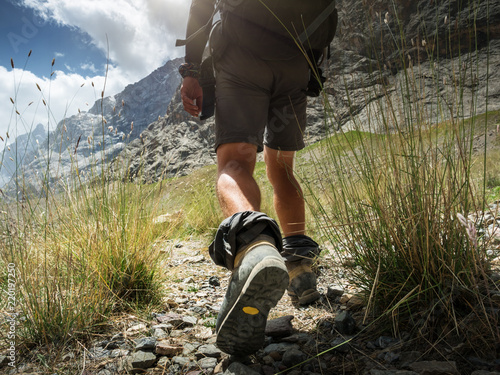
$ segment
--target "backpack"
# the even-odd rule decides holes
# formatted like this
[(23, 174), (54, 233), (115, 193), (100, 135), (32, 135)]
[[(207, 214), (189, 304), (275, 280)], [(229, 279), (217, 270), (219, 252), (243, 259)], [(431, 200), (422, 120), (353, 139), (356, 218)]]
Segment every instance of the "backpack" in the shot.
[(274, 60), (288, 59), (301, 53), (314, 50), (322, 51), (329, 46), (335, 35), (338, 17), (335, 5), (335, 0), (222, 0), (220, 5), (222, 26), (222, 35), (231, 41), (248, 49), (263, 59)]
[(335, 0), (218, 0), (217, 5), (209, 21), (197, 31), (185, 39), (177, 39), (176, 46), (184, 46), (200, 34), (204, 33), (208, 35), (212, 26), (212, 22), (217, 12), (221, 11), (222, 29), (221, 33), (224, 38), (244, 46), (263, 58), (274, 59), (282, 59), (306, 52), (311, 56), (311, 51), (315, 51), (312, 55), (318, 55), (318, 51), (322, 51), (329, 46), (335, 35), (338, 19), (338, 15), (335, 5)]

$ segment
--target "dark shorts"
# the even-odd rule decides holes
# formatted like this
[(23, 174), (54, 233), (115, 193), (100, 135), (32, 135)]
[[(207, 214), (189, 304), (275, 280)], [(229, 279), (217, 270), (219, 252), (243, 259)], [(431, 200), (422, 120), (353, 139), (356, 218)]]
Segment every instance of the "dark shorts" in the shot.
[(306, 111), (307, 99), (305, 93), (308, 81), (308, 67), (306, 59), (302, 56), (298, 56), (289, 60), (269, 61), (259, 59), (250, 53), (234, 45), (228, 45), (223, 55), (216, 64), (216, 111), (215, 115), (216, 131), (215, 150), (220, 144), (239, 142), (255, 144), (260, 152), (265, 145), (273, 149), (288, 151), (295, 151), (304, 148), (303, 134), (306, 124)]

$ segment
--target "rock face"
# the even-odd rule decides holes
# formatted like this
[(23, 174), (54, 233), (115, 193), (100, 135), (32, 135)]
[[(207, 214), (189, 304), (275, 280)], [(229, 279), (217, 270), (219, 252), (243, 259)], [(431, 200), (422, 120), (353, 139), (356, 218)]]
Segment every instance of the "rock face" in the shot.
[[(452, 116), (466, 117), (479, 112), (500, 109), (500, 2), (460, 2), (453, 0), (437, 2), (398, 0), (392, 5), (380, 0), (337, 0), (340, 21), (336, 36), (331, 46), (331, 58), (324, 70), (328, 78), (325, 87), (328, 117), (325, 122), (325, 106), (323, 97), (310, 98), (307, 111), (308, 127), (305, 137), (308, 144), (318, 141), (341, 127), (345, 130), (384, 131), (416, 121), (438, 122)], [(139, 139), (129, 144), (121, 155), (133, 176), (140, 175), (144, 181), (153, 181), (166, 176), (183, 175), (202, 165), (216, 162), (213, 148), (213, 119), (201, 122), (183, 112), (178, 91), (170, 104), (167, 117), (152, 123)], [(409, 81), (412, 93), (406, 97), (401, 94), (401, 87), (405, 88)], [(389, 122), (380, 119), (388, 113), (393, 117)], [(411, 108), (413, 116), (408, 116), (404, 108)]]
[(214, 124), (213, 119), (202, 122), (193, 118), (183, 110), (180, 98), (180, 90), (178, 89), (168, 108), (167, 116), (154, 122), (142, 133), (140, 137), (129, 144), (122, 152), (114, 164), (119, 174), (126, 173), (127, 167), (132, 179), (138, 177), (147, 182), (152, 182), (162, 178), (188, 174), (192, 170), (206, 165), (215, 163), (215, 153), (213, 149), (214, 137), (213, 128)]
[(377, 59), (391, 68), (401, 68), (399, 54), (411, 54), (414, 61), (438, 56), (448, 58), (486, 47), (489, 33), (489, 40), (500, 38), (500, 3), (492, 1), (473, 1), (466, 3), (455, 0), (433, 2), (423, 1), (397, 0), (391, 3), (379, 0), (337, 0), (340, 21), (335, 44), (343, 50), (351, 51), (363, 57)]
[[(137, 83), (129, 85), (120, 93), (114, 96), (97, 100), (91, 109), (87, 112), (83, 112), (65, 119), (60, 122), (55, 130), (49, 134), (46, 140), (38, 145), (34, 151), (25, 155), (23, 163), (18, 167), (23, 174), (22, 186), (35, 186), (40, 179), (37, 175), (45, 171), (49, 163), (48, 174), (43, 178), (52, 183), (56, 183), (68, 174), (70, 170), (77, 167), (80, 173), (91, 175), (100, 173), (103, 160), (108, 161), (115, 157), (130, 142), (137, 138), (147, 127), (153, 121), (164, 115), (169, 104), (180, 83), (180, 79), (177, 69), (182, 59), (177, 59), (168, 62)], [(16, 181), (11, 181), (7, 190), (21, 190), (16, 186)]]
[[(437, 2), (399, 0), (390, 6), (384, 1), (352, 1), (338, 0), (340, 22), (336, 37), (332, 45), (332, 59), (329, 67), (330, 79), (325, 86), (336, 127), (356, 128), (361, 130), (374, 131), (382, 130), (375, 120), (382, 112), (391, 113), (394, 118), (388, 125), (389, 131), (396, 123), (400, 126), (416, 121), (438, 122), (450, 117), (467, 117), (474, 113), (484, 113), (488, 102), (488, 111), (500, 108), (499, 68), (500, 64), (500, 4), (491, 2), (471, 2), (467, 4), (453, 0)], [(415, 117), (406, 119), (398, 114), (411, 107)]]

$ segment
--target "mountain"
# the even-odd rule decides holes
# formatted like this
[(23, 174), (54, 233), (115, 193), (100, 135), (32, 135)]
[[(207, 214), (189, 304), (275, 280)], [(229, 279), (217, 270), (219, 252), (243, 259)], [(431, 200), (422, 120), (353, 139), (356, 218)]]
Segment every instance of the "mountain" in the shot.
[(128, 143), (139, 137), (150, 123), (164, 115), (170, 102), (180, 83), (180, 77), (177, 71), (182, 59), (175, 59), (167, 63), (136, 83), (127, 86), (123, 91), (118, 94), (97, 100), (88, 112), (81, 112), (59, 122), (55, 130), (49, 133), (44, 142), (37, 144), (37, 148), (32, 152), (26, 153), (18, 169), (23, 178), (14, 179), (10, 182), (6, 190), (11, 192), (19, 190), (19, 186), (29, 186), (36, 189), (44, 180), (54, 184), (63, 180), (73, 168), (78, 168), (80, 176), (94, 176), (100, 173), (102, 162), (111, 160), (123, 150)]
[[(328, 122), (324, 118), (325, 110), (323, 98), (309, 98), (307, 111), (308, 125), (305, 138), (309, 145), (341, 127), (346, 130), (355, 128), (367, 131), (386, 131), (378, 128), (375, 118), (383, 115), (395, 117), (392, 123), (404, 124), (409, 118), (404, 108), (409, 106), (416, 110), (411, 121), (425, 118), (437, 122), (453, 116), (465, 117), (488, 110), (500, 109), (500, 2), (467, 3), (450, 0), (436, 2), (399, 0), (389, 6), (385, 0), (336, 0), (340, 20), (336, 36), (331, 46), (331, 57), (325, 65)], [(167, 111), (167, 116), (154, 122), (143, 132), (142, 137), (128, 144), (119, 157), (133, 176), (140, 176), (145, 181), (156, 181), (167, 176), (184, 175), (205, 164), (215, 163), (213, 120), (200, 121), (188, 115), (182, 108), (179, 91), (177, 91)], [(405, 99), (398, 88), (405, 86), (407, 79), (415, 81), (414, 92)], [(457, 102), (457, 88), (462, 91)], [(462, 76), (456, 75), (460, 69)]]
[(12, 143), (7, 145), (0, 153), (0, 160), (2, 163), (0, 167), (0, 189), (4, 186), (16, 172), (18, 166), (25, 164), (25, 159), (36, 150), (47, 138), (47, 134), (42, 124), (38, 124), (31, 132), (18, 136)]
[[(312, 144), (340, 128), (370, 131), (384, 131), (374, 119), (391, 115), (391, 123), (399, 126), (424, 119), (434, 122), (442, 121), (450, 117), (465, 117), (488, 110), (500, 109), (500, 2), (460, 2), (456, 0), (445, 0), (438, 2), (399, 0), (389, 5), (383, 0), (336, 0), (340, 19), (336, 37), (331, 45), (331, 58), (325, 62), (323, 68), (327, 77), (324, 89), (328, 105), (325, 112), (325, 100), (321, 97), (309, 99), (307, 111), (308, 125), (305, 136), (306, 142)], [(81, 174), (94, 176), (100, 172), (102, 161), (115, 158), (112, 167), (115, 172), (126, 166), (129, 177), (140, 176), (143, 181), (155, 181), (168, 176), (183, 175), (198, 167), (216, 162), (213, 147), (213, 118), (203, 122), (188, 115), (182, 108), (179, 90), (180, 78), (176, 70), (180, 60), (169, 63), (134, 85), (130, 85), (120, 94), (97, 101), (89, 112), (76, 115), (62, 121), (48, 139), (32, 157), (30, 163), (24, 171), (32, 180), (36, 180), (33, 171), (42, 170), (50, 159), (49, 181), (56, 182), (76, 165)], [(410, 81), (411, 94), (401, 95), (401, 89)], [(412, 113), (405, 111), (411, 107)]]

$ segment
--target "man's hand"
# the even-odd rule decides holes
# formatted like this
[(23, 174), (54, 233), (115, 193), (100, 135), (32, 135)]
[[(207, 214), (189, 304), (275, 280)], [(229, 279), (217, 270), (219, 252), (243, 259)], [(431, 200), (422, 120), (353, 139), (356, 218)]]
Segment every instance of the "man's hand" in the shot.
[(192, 77), (184, 77), (181, 88), (181, 97), (184, 109), (193, 116), (198, 117), (200, 114), (202, 107), (203, 94), (202, 89), (197, 79)]

